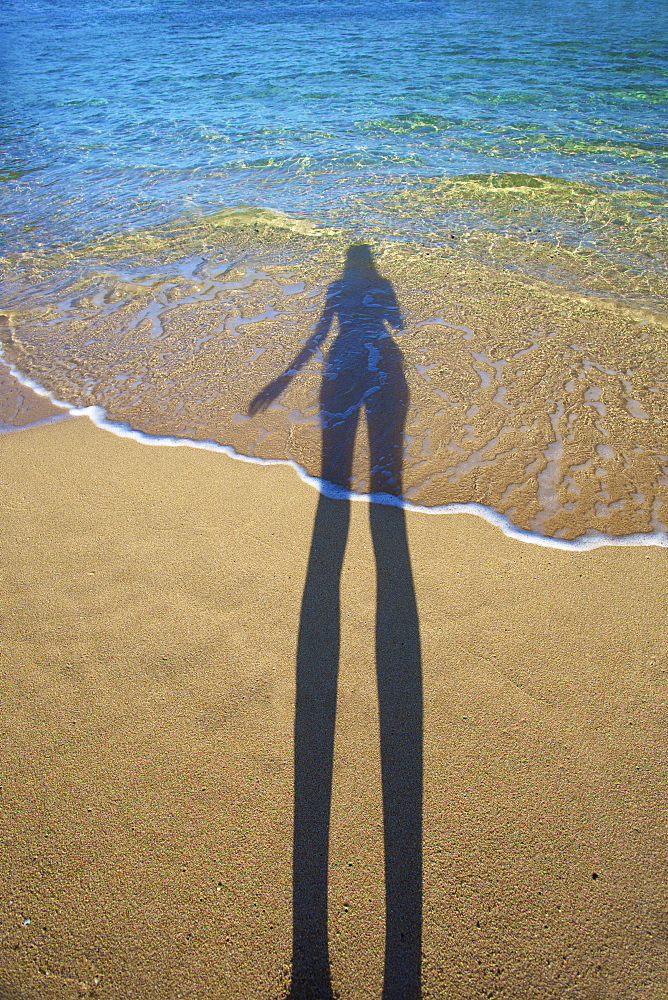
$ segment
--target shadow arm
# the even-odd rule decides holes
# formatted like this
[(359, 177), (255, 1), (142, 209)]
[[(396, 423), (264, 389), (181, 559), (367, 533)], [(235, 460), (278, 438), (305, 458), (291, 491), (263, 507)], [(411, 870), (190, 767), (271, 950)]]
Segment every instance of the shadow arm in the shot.
[(252, 416), (267, 409), (271, 403), (275, 401), (287, 387), (292, 379), (307, 363), (320, 345), (326, 338), (330, 329), (334, 314), (334, 304), (331, 294), (328, 295), (324, 310), (313, 332), (303, 347), (283, 373), (267, 384), (251, 401), (248, 408), (248, 413)]

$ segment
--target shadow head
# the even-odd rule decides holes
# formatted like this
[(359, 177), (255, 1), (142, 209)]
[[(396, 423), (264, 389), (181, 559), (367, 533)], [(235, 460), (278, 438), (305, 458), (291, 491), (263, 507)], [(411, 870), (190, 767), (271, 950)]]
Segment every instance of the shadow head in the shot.
[(346, 255), (344, 266), (344, 273), (349, 274), (372, 275), (376, 275), (377, 271), (374, 260), (371, 248), (368, 244), (354, 244), (349, 246)]

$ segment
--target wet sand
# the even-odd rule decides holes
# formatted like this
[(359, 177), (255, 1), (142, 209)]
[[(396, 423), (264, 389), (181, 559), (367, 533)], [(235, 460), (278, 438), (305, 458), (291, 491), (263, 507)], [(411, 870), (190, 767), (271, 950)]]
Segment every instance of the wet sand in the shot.
[[(3, 821), (0, 981), (1, 1000), (279, 998), (288, 990), (291, 932), (292, 768), (296, 638), (317, 495), (287, 467), (256, 467), (204, 451), (143, 445), (111, 435), (78, 418), (0, 436), (4, 582), (1, 651), (3, 770), (1, 805)], [(668, 550), (657, 548), (605, 548), (574, 554), (513, 541), (474, 516), (406, 513), (420, 628), (424, 690), (423, 996), (437, 998), (562, 998), (660, 1000), (668, 991), (666, 952), (666, 751)], [(380, 997), (383, 961), (382, 819), (374, 658), (375, 577), (367, 504), (355, 502), (342, 578), (342, 634), (331, 837), (329, 927), (333, 985), (343, 999)]]
[[(593, 531), (617, 537), (668, 531), (668, 459), (665, 442), (668, 353), (668, 327), (664, 307), (644, 308), (609, 289), (608, 297), (579, 295), (571, 286), (471, 260), (461, 248), (422, 253), (410, 246), (349, 244), (348, 236), (330, 240), (275, 229), (217, 226), (210, 220), (159, 240), (154, 250), (139, 252), (134, 238), (93, 255), (85, 267), (76, 255), (66, 264), (48, 256), (32, 271), (11, 276), (18, 289), (0, 317), (0, 341), (5, 360), (59, 399), (78, 407), (101, 406), (109, 420), (150, 435), (217, 441), (241, 454), (266, 459), (291, 459), (314, 477), (320, 474), (322, 390), (344, 358), (355, 356), (354, 370), (375, 378), (378, 344), (386, 365), (390, 354), (400, 363), (409, 398), (403, 431), (402, 493), (414, 505), (430, 507), (473, 502), (490, 507), (519, 529), (571, 541)], [(328, 326), (325, 317), (341, 306), (340, 291), (357, 271), (346, 263), (354, 246), (368, 249), (365, 294), (354, 306), (356, 353), (338, 321)], [(359, 434), (352, 462), (352, 488), (359, 493), (372, 493), (366, 435)], [(266, 410), (249, 415), (249, 404), (281, 373), (291, 369), (299, 356), (300, 368)], [(394, 313), (378, 313), (387, 294), (397, 299)], [(346, 392), (329, 402), (345, 410)]]

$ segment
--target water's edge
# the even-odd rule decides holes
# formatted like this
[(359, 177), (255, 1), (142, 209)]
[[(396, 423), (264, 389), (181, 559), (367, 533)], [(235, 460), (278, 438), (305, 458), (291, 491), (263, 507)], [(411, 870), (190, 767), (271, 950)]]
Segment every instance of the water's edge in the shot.
[[(131, 439), (143, 445), (171, 447), (187, 447), (221, 453), (233, 459), (255, 465), (289, 465), (302, 481), (320, 493), (331, 498), (399, 506), (411, 512), (423, 514), (473, 514), (501, 530), (505, 536), (514, 540), (569, 552), (587, 552), (603, 546), (647, 546), (668, 547), (668, 532), (659, 532), (612, 537), (599, 533), (586, 534), (572, 540), (565, 540), (522, 530), (493, 508), (476, 503), (454, 503), (432, 507), (415, 504), (406, 499), (386, 494), (361, 494), (344, 490), (308, 473), (291, 459), (267, 459), (241, 454), (232, 447), (209, 440), (203, 441), (167, 436), (156, 436), (135, 430), (127, 424), (109, 420), (104, 409), (99, 406), (77, 407), (59, 399), (33, 379), (26, 376), (6, 360), (0, 351), (0, 358), (18, 382), (67, 412), (70, 417), (87, 417), (96, 427), (110, 432), (118, 437)], [(18, 430), (54, 422), (62, 418), (47, 417)]]

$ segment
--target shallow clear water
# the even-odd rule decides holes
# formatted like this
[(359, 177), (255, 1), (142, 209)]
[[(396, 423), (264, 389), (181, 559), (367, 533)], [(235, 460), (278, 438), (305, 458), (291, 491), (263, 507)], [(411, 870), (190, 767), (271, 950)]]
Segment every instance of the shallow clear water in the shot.
[[(101, 4), (9, 1), (0, 13), (1, 220), (4, 232), (2, 301), (5, 358), (63, 400), (103, 406), (112, 418), (151, 433), (215, 439), (246, 454), (290, 458), (316, 475), (319, 465), (318, 387), (326, 360), (317, 354), (264, 416), (248, 418), (248, 401), (300, 351), (353, 242), (369, 242), (405, 313), (400, 339), (411, 398), (405, 446), (405, 495), (427, 505), (474, 500), (500, 511), (526, 530), (572, 538), (596, 530), (618, 535), (663, 530), (665, 501), (666, 285), (668, 158), (668, 11), (662, 2), (534, 3), (329, 2)], [(355, 489), (368, 488), (363, 441), (355, 459)]]
[(391, 237), (439, 242), (444, 227), (465, 235), (473, 228), (594, 250), (621, 266), (660, 271), (665, 236), (668, 153), (668, 14), (661, 0), (614, 3), (525, 3), (324, 3), (135, 3), (126, 5), (10, 2), (2, 17), (4, 218), (12, 246), (89, 240), (94, 235), (152, 225), (243, 203), (348, 226), (366, 236), (378, 230)]

